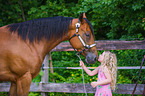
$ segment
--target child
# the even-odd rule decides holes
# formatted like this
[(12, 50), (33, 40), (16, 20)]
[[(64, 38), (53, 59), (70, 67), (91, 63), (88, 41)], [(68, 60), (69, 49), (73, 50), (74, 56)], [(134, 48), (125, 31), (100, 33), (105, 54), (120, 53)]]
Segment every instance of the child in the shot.
[(101, 65), (92, 71), (91, 71), (86, 67), (82, 61), (80, 61), (80, 66), (82, 66), (85, 71), (89, 76), (93, 76), (97, 74), (98, 72), (98, 77), (97, 82), (91, 82), (91, 86), (94, 88), (97, 87), (96, 90), (95, 96), (112, 96), (111, 88), (114, 92), (115, 88), (117, 73), (117, 59), (115, 54), (108, 51), (104, 51), (100, 56), (99, 54), (99, 58), (98, 60), (101, 64)]

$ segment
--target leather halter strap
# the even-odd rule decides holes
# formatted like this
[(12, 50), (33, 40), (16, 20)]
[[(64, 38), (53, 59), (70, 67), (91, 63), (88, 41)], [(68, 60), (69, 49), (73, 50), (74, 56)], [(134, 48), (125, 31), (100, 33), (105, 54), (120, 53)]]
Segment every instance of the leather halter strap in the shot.
[[(77, 36), (85, 48), (81, 50), (81, 51), (77, 53), (79, 55), (84, 51), (87, 49), (89, 49), (97, 45), (95, 43), (90, 45), (87, 45), (79, 34), (79, 29), (80, 25), (79, 20), (78, 18), (78, 23), (74, 24), (76, 25), (76, 33), (72, 36), (71, 37), (69, 40), (70, 41), (73, 37)], [(78, 51), (74, 48), (72, 48), (76, 51)]]

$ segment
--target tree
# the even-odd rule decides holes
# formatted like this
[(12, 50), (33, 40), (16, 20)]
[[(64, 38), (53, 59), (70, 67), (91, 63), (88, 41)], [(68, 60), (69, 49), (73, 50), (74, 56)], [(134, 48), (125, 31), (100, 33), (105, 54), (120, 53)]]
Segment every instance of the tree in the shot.
[(22, 0), (7, 0), (5, 1), (1, 1), (0, 5), (1, 9), (0, 8), (1, 13), (0, 16), (0, 26), (1, 26), (13, 23), (22, 22), (26, 20), (30, 20), (40, 18), (46, 17), (61, 16), (71, 17), (78, 18), (79, 14), (83, 12), (86, 12), (87, 17), (90, 22), (92, 23), (95, 33), (96, 40), (109, 39), (122, 39), (139, 38), (144, 38), (145, 34), (145, 22), (143, 22), (143, 18), (145, 18), (145, 11), (144, 13), (145, 7), (145, 1), (143, 0), (92, 0), (68, 0), (70, 1), (62, 0), (30, 0), (26, 1)]

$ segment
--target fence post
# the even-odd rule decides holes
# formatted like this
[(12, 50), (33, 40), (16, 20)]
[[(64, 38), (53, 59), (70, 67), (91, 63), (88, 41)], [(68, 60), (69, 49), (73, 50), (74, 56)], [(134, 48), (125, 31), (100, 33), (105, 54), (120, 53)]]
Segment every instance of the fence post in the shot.
[[(52, 74), (54, 73), (53, 68), (51, 55), (51, 52), (49, 52), (49, 59), (50, 71)], [(52, 75), (52, 81), (55, 82), (55, 80)]]
[[(41, 86), (40, 84), (41, 88), (39, 89), (43, 90), (43, 88), (42, 88), (44, 83), (48, 83), (49, 79), (49, 69), (44, 68), (43, 75), (41, 78), (41, 84), (40, 82)], [(48, 53), (45, 57), (44, 62), (43, 60), (44, 67), (48, 67), (49, 65), (49, 57)], [(48, 93), (42, 92), (41, 91), (41, 96), (47, 96)]]

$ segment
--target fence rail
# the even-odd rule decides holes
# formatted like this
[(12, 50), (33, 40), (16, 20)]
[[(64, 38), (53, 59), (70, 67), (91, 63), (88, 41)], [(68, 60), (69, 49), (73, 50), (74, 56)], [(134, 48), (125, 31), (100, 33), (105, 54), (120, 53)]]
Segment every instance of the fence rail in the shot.
[[(42, 83), (40, 82), (39, 84), (35, 83), (31, 83), (30, 90), (30, 92), (45, 92), (43, 93), (48, 92), (59, 92), (74, 93), (84, 93), (83, 84), (77, 83), (70, 83), (72, 84), (68, 83)], [(134, 88), (135, 84), (118, 84), (116, 88), (117, 88), (115, 92), (113, 93), (122, 94), (131, 94)], [(11, 83), (0, 83), (0, 92), (9, 92), (10, 84)], [(137, 86), (135, 94), (142, 94), (143, 92), (144, 84), (138, 84), (138, 86)], [(86, 87), (87, 93), (95, 93), (95, 91), (96, 89), (91, 87), (91, 85), (90, 84), (86, 84)]]
[[(82, 69), (82, 67), (42, 67), (42, 69), (47, 69), (51, 68), (56, 69)], [(125, 67), (117, 67), (117, 69), (140, 69), (140, 66), (127, 66)], [(96, 67), (86, 67), (89, 69), (94, 69), (98, 67)], [(142, 66), (142, 69), (145, 69), (145, 66)]]
[[(100, 41), (95, 41), (97, 50), (120, 50), (135, 49), (145, 49), (145, 40), (141, 40), (141, 41), (138, 40), (134, 41), (130, 41), (116, 40), (98, 40)], [(74, 49), (72, 47), (69, 42), (63, 42), (58, 45), (53, 49), (51, 50), (54, 51), (74, 51)]]

